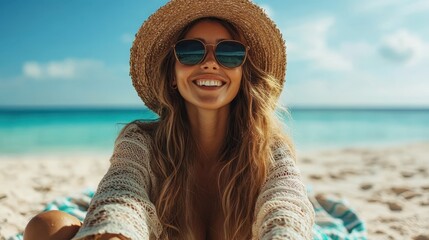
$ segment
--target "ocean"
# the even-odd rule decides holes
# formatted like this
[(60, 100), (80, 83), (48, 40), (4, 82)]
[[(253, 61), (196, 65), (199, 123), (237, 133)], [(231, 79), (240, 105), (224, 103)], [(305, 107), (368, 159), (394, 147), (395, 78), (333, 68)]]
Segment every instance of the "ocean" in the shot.
[[(0, 154), (10, 154), (51, 152), (112, 151), (115, 138), (126, 123), (138, 119), (153, 120), (158, 117), (148, 109), (127, 109), (111, 108), (87, 109), (74, 108), (70, 109), (0, 109)], [(283, 118), (287, 131), (294, 141), (298, 151), (356, 147), (375, 147), (429, 141), (429, 109), (324, 109), (292, 108), (288, 117)]]

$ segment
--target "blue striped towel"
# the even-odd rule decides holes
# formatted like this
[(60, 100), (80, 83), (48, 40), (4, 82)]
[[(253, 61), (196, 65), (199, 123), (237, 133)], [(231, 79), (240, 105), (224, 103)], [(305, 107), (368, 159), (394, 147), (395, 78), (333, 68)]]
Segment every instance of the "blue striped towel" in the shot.
[(357, 216), (356, 212), (352, 209), (347, 201), (343, 199), (339, 199), (333, 196), (323, 195), (324, 194), (312, 195), (310, 191), (309, 198), (315, 210), (315, 224), (313, 228), (313, 240), (368, 240), (367, 232), (365, 223)]

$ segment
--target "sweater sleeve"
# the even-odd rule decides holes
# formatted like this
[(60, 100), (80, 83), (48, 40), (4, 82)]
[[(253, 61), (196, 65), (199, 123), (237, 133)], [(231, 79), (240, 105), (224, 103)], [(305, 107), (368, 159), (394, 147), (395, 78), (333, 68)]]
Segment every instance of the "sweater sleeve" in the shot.
[(130, 239), (148, 239), (153, 237), (158, 238), (161, 230), (161, 225), (157, 217), (154, 204), (150, 201), (149, 196), (150, 190), (154, 181), (149, 163), (151, 138), (148, 134), (141, 131), (137, 125), (133, 123), (125, 127), (119, 135), (115, 143), (114, 152), (110, 160), (110, 168), (101, 181), (89, 207), (88, 212), (84, 221), (83, 225), (73, 240), (91, 239), (92, 235), (105, 233), (120, 234)]
[(307, 196), (306, 189), (301, 179), (301, 177), (294, 160), (290, 155), (289, 151), (284, 147), (279, 147), (273, 152), (274, 158), (274, 164), (270, 169), (266, 181), (262, 187), (261, 192), (258, 197), (255, 208), (255, 220), (252, 227), (252, 233), (253, 239), (269, 240), (274, 239), (312, 239), (312, 229), (314, 222), (314, 210)]

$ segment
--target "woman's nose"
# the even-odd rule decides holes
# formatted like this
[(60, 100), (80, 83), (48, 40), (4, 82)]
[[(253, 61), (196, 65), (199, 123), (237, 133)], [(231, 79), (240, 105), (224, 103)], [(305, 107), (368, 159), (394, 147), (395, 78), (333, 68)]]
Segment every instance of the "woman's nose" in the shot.
[(218, 69), (219, 67), (219, 66), (215, 57), (214, 52), (213, 46), (209, 46), (207, 47), (208, 51), (206, 55), (201, 64), (201, 67), (204, 69)]

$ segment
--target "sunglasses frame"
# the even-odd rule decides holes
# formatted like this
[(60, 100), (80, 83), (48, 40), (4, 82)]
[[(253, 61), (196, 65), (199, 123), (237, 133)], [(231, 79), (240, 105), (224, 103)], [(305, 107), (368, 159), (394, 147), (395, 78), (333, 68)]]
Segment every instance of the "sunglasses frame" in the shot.
[[(222, 40), (218, 42), (215, 44), (209, 44), (205, 43), (199, 39), (183, 39), (178, 41), (172, 46), (176, 60), (180, 63), (187, 66), (193, 66), (197, 65), (201, 63), (206, 59), (208, 52), (207, 46), (212, 46), (213, 52), (213, 54), (215, 58), (217, 63), (221, 66), (225, 68), (231, 69), (235, 68), (240, 67), (244, 64), (247, 58), (248, 52), (250, 48), (250, 47), (245, 45), (241, 42), (236, 40)], [(243, 60), (241, 64), (237, 66), (233, 67), (229, 67), (222, 64), (218, 59), (216, 53), (216, 49), (218, 45), (223, 42), (235, 42), (241, 44), (245, 49), (245, 55)], [(184, 64), (178, 59), (176, 51), (176, 45), (181, 42), (186, 41), (190, 41), (188, 40), (196, 41), (200, 42), (204, 47), (204, 55), (201, 59), (200, 61), (195, 64)]]

